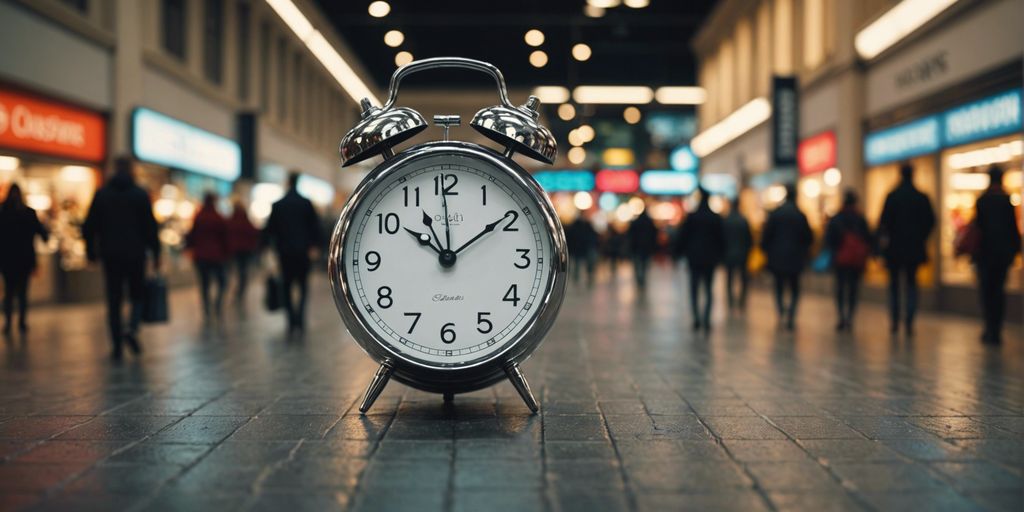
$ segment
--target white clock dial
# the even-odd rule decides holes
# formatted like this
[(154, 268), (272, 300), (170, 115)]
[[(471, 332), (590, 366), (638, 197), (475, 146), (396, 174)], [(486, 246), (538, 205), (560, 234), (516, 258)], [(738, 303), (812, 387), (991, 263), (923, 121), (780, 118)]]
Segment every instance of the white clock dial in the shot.
[(534, 320), (551, 284), (552, 239), (539, 206), (518, 182), (485, 161), (462, 156), (440, 155), (411, 161), (372, 184), (353, 213), (342, 254), (344, 275), (354, 308), (378, 341), (387, 345), (391, 351), (431, 366), (458, 367), (484, 360), (513, 344)]

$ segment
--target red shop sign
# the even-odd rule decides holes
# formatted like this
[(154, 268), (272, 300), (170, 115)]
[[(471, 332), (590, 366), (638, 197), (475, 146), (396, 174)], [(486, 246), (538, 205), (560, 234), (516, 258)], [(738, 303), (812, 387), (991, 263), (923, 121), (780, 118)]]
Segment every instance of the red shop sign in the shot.
[(803, 140), (799, 143), (797, 159), (800, 175), (807, 175), (819, 173), (836, 166), (837, 159), (836, 138), (834, 131), (827, 131)]
[(0, 147), (91, 162), (99, 162), (104, 159), (106, 148), (106, 125), (104, 117), (94, 112), (36, 98), (23, 94), (0, 90)]
[(639, 187), (639, 174), (633, 170), (618, 170), (606, 169), (598, 171), (595, 178), (596, 190), (601, 192), (624, 193), (633, 193), (637, 191)]

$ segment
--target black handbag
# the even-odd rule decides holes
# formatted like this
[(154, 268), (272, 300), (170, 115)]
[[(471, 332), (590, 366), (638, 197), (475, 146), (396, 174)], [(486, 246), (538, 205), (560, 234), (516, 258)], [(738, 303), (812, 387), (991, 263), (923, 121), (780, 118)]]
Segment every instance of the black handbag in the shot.
[(270, 311), (278, 311), (282, 306), (283, 299), (282, 294), (282, 282), (279, 277), (273, 274), (269, 274), (266, 278), (264, 303), (267, 310)]
[(141, 320), (146, 323), (166, 323), (169, 319), (168, 289), (166, 281), (163, 277), (158, 276), (147, 279), (145, 283), (142, 307), (142, 316)]

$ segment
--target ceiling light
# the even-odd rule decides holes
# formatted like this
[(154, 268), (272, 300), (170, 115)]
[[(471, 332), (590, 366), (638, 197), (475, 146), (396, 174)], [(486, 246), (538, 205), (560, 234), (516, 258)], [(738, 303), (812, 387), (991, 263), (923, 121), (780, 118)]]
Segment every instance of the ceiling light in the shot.
[(636, 9), (640, 8), (644, 8), (649, 6), (649, 0), (623, 0), (624, 5), (628, 7)]
[(539, 50), (535, 50), (530, 54), (529, 59), (530, 64), (538, 68), (543, 67), (547, 64), (548, 58), (547, 54), (543, 51)]
[(573, 46), (572, 51), (572, 56), (578, 61), (585, 61), (590, 58), (592, 53), (591, 49), (587, 44), (580, 43)]
[(698, 105), (703, 104), (706, 100), (707, 95), (705, 90), (701, 87), (689, 86), (669, 86), (665, 87), (660, 87), (655, 90), (655, 99), (658, 103), (665, 104), (694, 105)]
[[(568, 121), (574, 118), (576, 113), (575, 109), (573, 105), (569, 103), (564, 103), (559, 106), (557, 112), (559, 118), (564, 121)], [(566, 91), (566, 96), (568, 96), (568, 91)]]
[(567, 154), (568, 160), (573, 164), (579, 165), (585, 160), (586, 156), (586, 151), (581, 147), (577, 146), (570, 149)]
[(584, 13), (587, 17), (596, 18), (600, 18), (604, 16), (606, 12), (604, 8), (598, 7), (593, 6), (588, 4), (584, 6)]
[(543, 44), (545, 40), (545, 36), (543, 32), (537, 29), (532, 29), (527, 31), (524, 37), (525, 42), (530, 46), (537, 47)]
[(568, 138), (570, 145), (575, 146), (581, 146), (586, 143), (586, 142), (581, 134), (579, 129), (574, 129), (569, 131)]
[(1024, 151), (1024, 141), (1016, 140), (995, 146), (951, 154), (947, 160), (950, 167), (954, 169), (963, 169), (986, 166), (992, 164), (1009, 162), (1016, 157), (1020, 157)]
[(621, 4), (620, 0), (587, 0), (587, 5), (599, 8), (604, 8), (604, 9), (616, 7)]
[(903, 0), (858, 33), (855, 38), (855, 47), (859, 55), (864, 59), (872, 59), (899, 41), (954, 4), (958, 0)]
[(402, 66), (407, 64), (413, 61), (413, 56), (410, 52), (406, 51), (399, 51), (395, 56), (395, 62), (396, 66)]
[(386, 45), (390, 47), (397, 47), (401, 45), (404, 41), (404, 35), (401, 31), (397, 30), (390, 30), (385, 34), (384, 39)]
[(578, 86), (573, 92), (573, 98), (577, 103), (586, 104), (645, 104), (652, 102), (653, 94), (651, 88), (644, 86)]
[(765, 97), (759, 97), (749, 102), (735, 111), (724, 119), (693, 138), (691, 143), (691, 147), (696, 155), (702, 158), (767, 120), (771, 115), (772, 108), (770, 102)]
[(570, 99), (570, 93), (567, 88), (559, 86), (538, 86), (533, 89), (532, 95), (538, 98), (542, 103), (549, 104), (555, 104), (564, 103)]
[(381, 0), (377, 0), (369, 4), (368, 9), (368, 13), (373, 17), (380, 18), (384, 17), (388, 15), (391, 9), (390, 5), (386, 2)]
[(593, 205), (593, 198), (589, 192), (583, 191), (578, 191), (573, 197), (573, 202), (576, 208), (582, 211), (590, 209)]
[(630, 124), (634, 124), (638, 123), (641, 119), (642, 115), (639, 109), (635, 106), (631, 106), (624, 109), (623, 116), (625, 121)]
[(584, 124), (576, 129), (584, 143), (592, 141), (595, 137), (595, 131), (590, 125)]

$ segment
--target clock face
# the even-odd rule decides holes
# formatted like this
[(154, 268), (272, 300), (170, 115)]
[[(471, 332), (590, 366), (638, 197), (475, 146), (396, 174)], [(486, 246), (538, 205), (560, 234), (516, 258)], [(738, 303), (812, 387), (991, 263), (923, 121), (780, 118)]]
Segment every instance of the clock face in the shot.
[(517, 180), (483, 159), (457, 154), (437, 154), (409, 160), (375, 180), (352, 212), (342, 252), (343, 276), (353, 308), (377, 341), (388, 346), (391, 352), (430, 366), (460, 367), (484, 360), (516, 343), (537, 317), (552, 285), (552, 237), (539, 205)]

